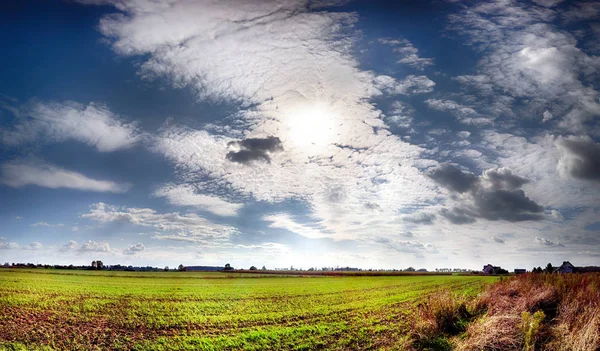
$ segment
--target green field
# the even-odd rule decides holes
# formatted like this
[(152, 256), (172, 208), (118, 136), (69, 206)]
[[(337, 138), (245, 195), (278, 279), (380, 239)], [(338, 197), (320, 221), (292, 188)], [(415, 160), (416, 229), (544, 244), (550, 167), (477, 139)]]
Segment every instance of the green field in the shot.
[(410, 315), (415, 312), (416, 304), (440, 289), (449, 289), (455, 293), (475, 294), (495, 278), (476, 276), (439, 276), (318, 277), (273, 276), (221, 273), (169, 272), (144, 273), (140, 272), (108, 272), (39, 270), (0, 270), (0, 349), (51, 349), (196, 350), (361, 349), (399, 349), (410, 328)]

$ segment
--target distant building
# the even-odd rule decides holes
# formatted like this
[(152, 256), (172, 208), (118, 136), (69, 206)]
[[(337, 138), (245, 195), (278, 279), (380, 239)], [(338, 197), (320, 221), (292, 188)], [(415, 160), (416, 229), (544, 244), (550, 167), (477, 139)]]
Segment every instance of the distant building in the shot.
[(496, 269), (500, 267), (496, 267), (490, 264), (488, 264), (484, 266), (482, 271), (483, 271), (484, 274), (494, 274), (495, 270)]
[(485, 274), (508, 274), (508, 271), (504, 269), (499, 266), (494, 266), (490, 264), (488, 264), (484, 266), (482, 272)]
[(518, 274), (522, 274), (526, 273), (526, 269), (514, 269), (514, 273), (518, 275)]
[(575, 270), (575, 266), (574, 266), (568, 261), (564, 261), (563, 264), (555, 269), (554, 272), (559, 273), (573, 273)]

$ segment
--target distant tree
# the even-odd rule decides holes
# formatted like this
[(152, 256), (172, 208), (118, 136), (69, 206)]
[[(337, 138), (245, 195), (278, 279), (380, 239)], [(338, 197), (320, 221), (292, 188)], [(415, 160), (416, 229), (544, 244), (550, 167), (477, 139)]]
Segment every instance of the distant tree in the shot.
[(167, 266), (165, 266), (164, 269), (165, 272), (168, 272), (169, 271), (169, 267)]
[(96, 263), (96, 269), (98, 270), (102, 270), (104, 267), (104, 265), (102, 261), (101, 260), (97, 260)]
[(267, 270), (266, 266), (263, 265), (261, 269), (261, 270), (266, 271)]
[(409, 267), (405, 269), (405, 271), (410, 272), (414, 272), (416, 271), (415, 268), (411, 267)]
[(185, 266), (182, 265), (184, 264), (180, 264), (178, 267), (178, 271), (184, 271), (186, 270)]
[(226, 263), (224, 267), (224, 271), (230, 271), (234, 269), (229, 263)]
[(250, 270), (257, 270), (257, 267), (256, 266), (252, 266), (251, 265)]
[(548, 263), (545, 269), (544, 268), (544, 272), (548, 273), (552, 273), (554, 270), (554, 269), (551, 263)]
[(91, 266), (92, 269), (96, 269), (97, 267), (97, 263), (94, 259), (94, 261), (92, 261)]

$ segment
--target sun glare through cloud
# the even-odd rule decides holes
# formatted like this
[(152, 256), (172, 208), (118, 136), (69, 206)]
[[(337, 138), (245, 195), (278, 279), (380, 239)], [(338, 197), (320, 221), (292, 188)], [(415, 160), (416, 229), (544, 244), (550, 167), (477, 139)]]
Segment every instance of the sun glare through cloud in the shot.
[(294, 146), (302, 149), (311, 148), (319, 148), (321, 149), (329, 144), (336, 142), (336, 136), (338, 132), (337, 127), (342, 121), (333, 109), (325, 103), (316, 102), (307, 102), (288, 107), (287, 111), (282, 111), (282, 123), (284, 127), (286, 137)]

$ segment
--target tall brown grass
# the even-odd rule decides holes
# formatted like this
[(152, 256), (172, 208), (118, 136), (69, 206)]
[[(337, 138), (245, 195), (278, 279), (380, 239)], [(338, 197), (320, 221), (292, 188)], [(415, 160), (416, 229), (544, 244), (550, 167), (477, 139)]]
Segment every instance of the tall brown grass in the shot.
[(464, 338), (455, 340), (457, 350), (508, 350), (596, 351), (600, 349), (600, 274), (527, 274), (506, 279), (492, 285), (474, 303), (487, 312), (468, 326)]
[(433, 295), (429, 296), (427, 300), (418, 305), (418, 309), (414, 323), (411, 330), (411, 339), (413, 343), (413, 347), (417, 349), (434, 350), (448, 350), (452, 348), (448, 336), (455, 335), (465, 329), (466, 325), (472, 316), (472, 312), (468, 309), (468, 299), (464, 296), (455, 296), (450, 290), (442, 290)]

